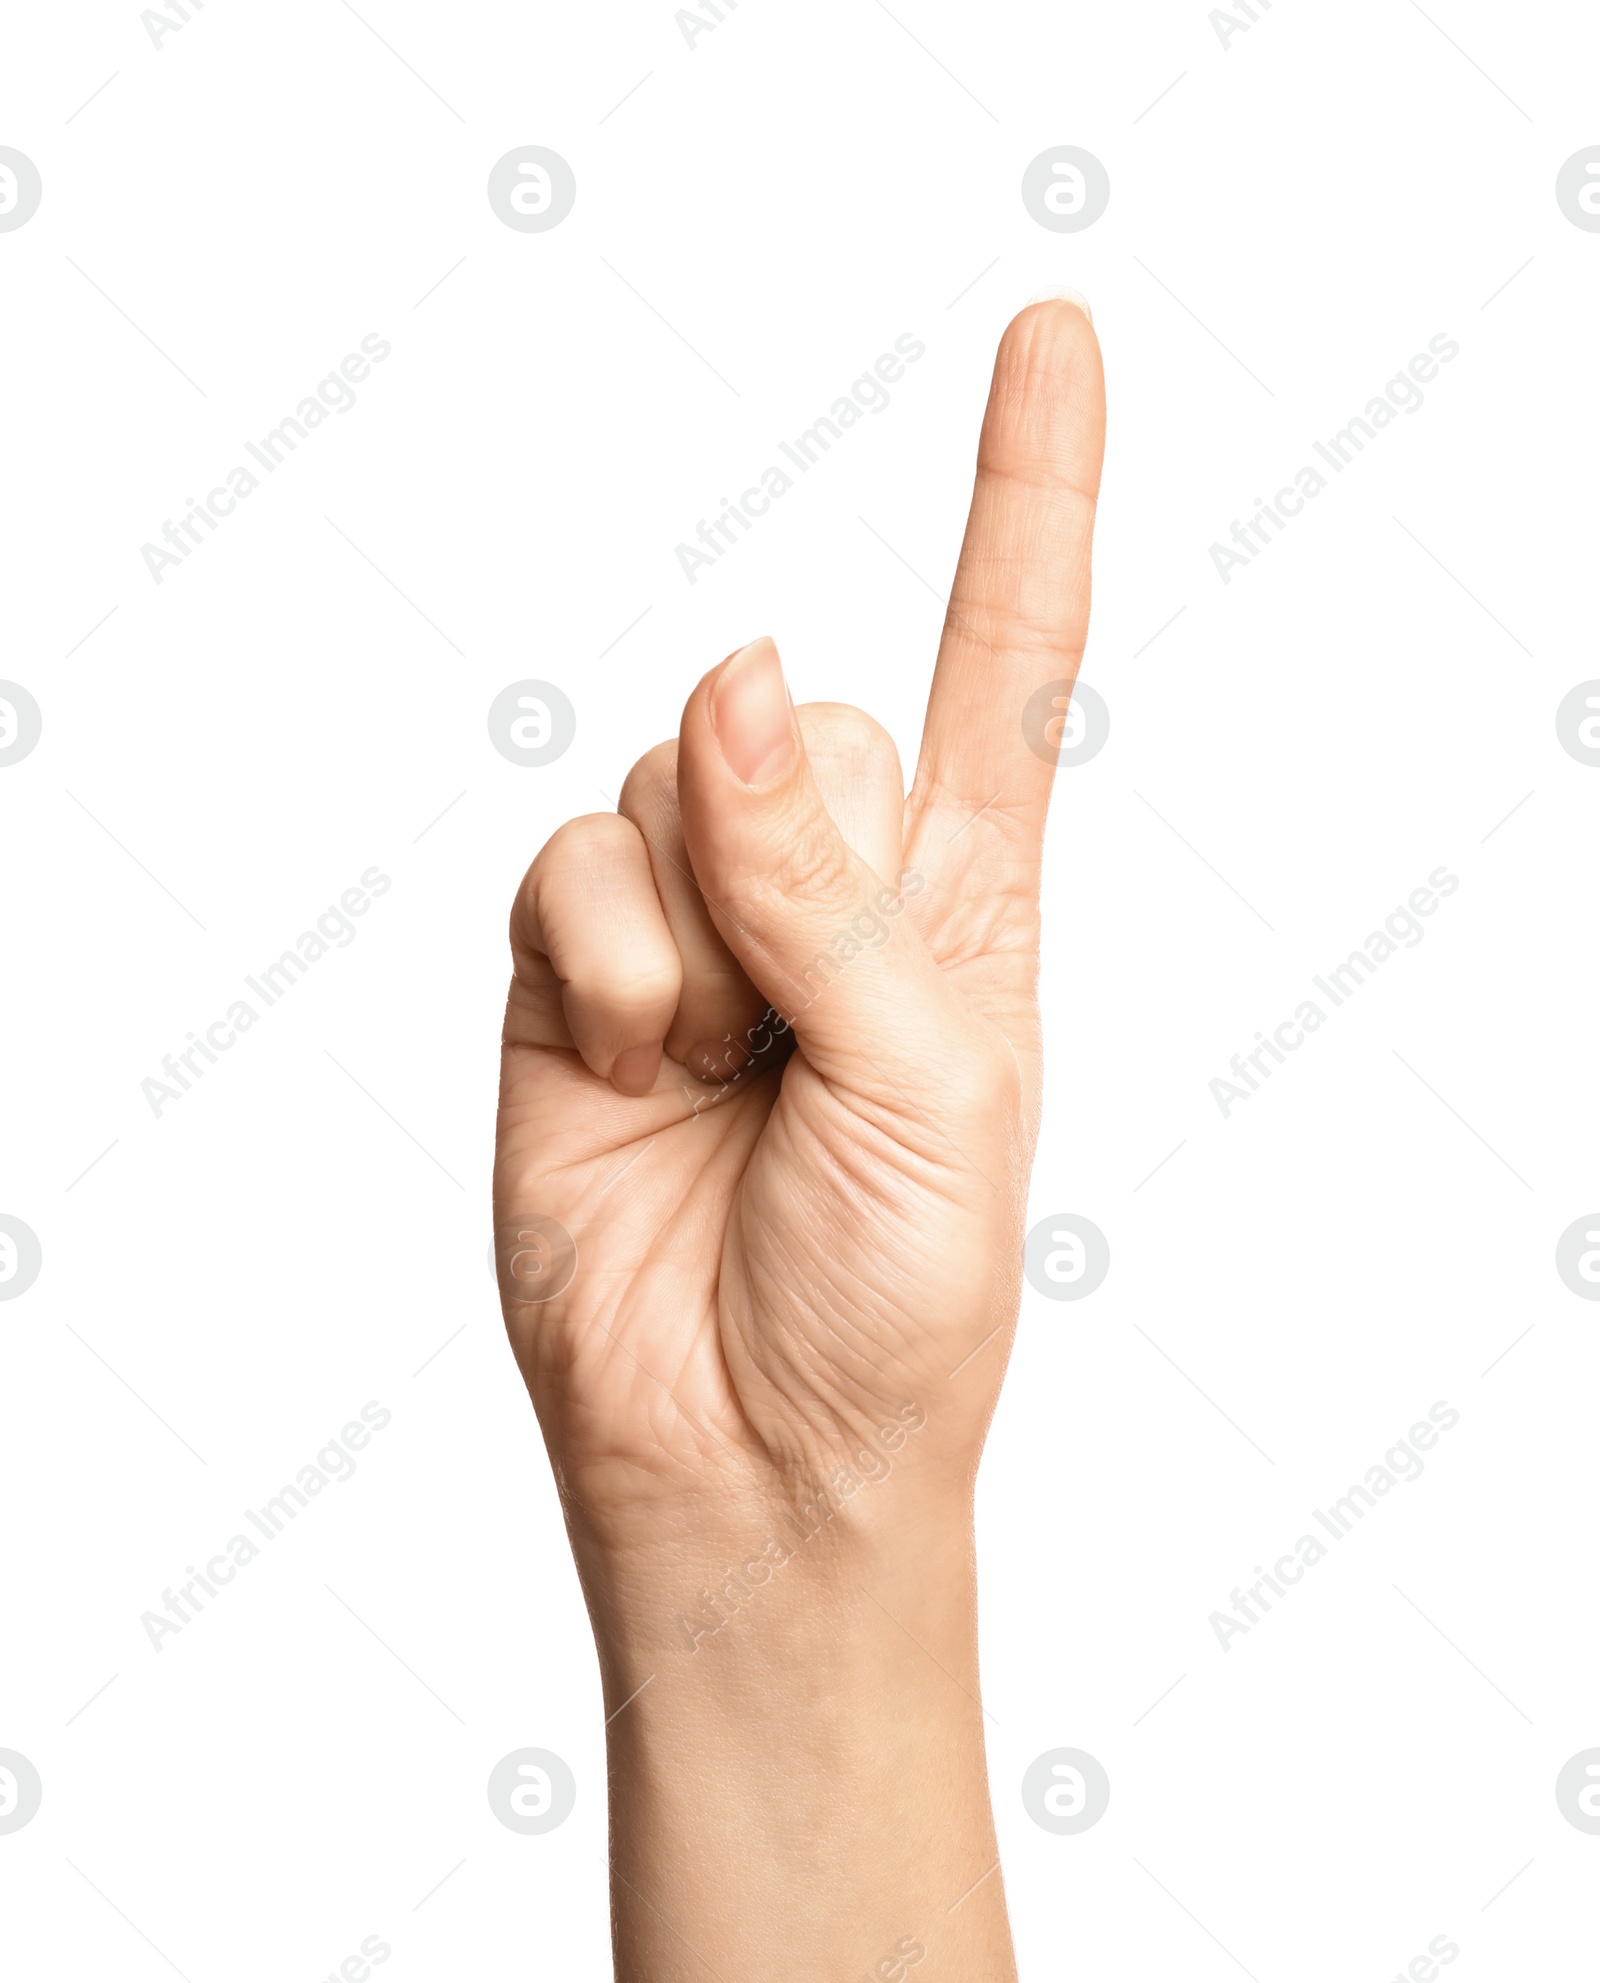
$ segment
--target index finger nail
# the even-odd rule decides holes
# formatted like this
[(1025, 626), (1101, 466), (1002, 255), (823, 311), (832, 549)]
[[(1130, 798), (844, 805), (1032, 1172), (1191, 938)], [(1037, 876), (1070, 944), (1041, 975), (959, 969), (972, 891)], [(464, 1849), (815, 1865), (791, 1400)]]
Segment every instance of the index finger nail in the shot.
[(1075, 305), (1093, 323), (1092, 309), (1086, 297), (1079, 292), (1068, 287), (1054, 290), (1042, 292), (1029, 299), (1030, 305), (1050, 301), (1063, 301)]

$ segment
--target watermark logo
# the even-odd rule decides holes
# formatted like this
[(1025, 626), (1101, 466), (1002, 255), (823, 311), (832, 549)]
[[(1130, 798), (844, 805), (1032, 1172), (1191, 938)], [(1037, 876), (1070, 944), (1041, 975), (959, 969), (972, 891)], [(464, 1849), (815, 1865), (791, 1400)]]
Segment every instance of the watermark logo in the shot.
[(1556, 1248), (1556, 1266), (1562, 1280), (1571, 1291), (1586, 1300), (1600, 1300), (1600, 1211), (1577, 1220), (1562, 1233)]
[(1022, 1804), (1035, 1823), (1045, 1830), (1062, 1835), (1081, 1833), (1093, 1827), (1105, 1814), (1110, 1802), (1110, 1782), (1104, 1767), (1091, 1754), (1075, 1748), (1061, 1748), (1043, 1753), (1027, 1768), (1021, 1783)]
[(0, 232), (14, 231), (27, 223), (38, 209), (42, 195), (42, 181), (37, 167), (25, 154), (10, 147), (0, 145)]
[[(1600, 680), (1592, 680), (1576, 686), (1563, 698), (1556, 711), (1556, 731), (1563, 749), (1580, 764), (1600, 767)], [(5, 686), (0, 684), (0, 695), (5, 694)]]
[(42, 1784), (38, 1771), (26, 1757), (10, 1749), (0, 1749), (0, 1834), (18, 1831), (27, 1825), (38, 1812), (42, 1801)]
[(42, 1264), (42, 1250), (38, 1237), (26, 1223), (13, 1216), (0, 1214), (0, 1300), (14, 1299), (27, 1292), (37, 1278)]
[(547, 1833), (562, 1825), (575, 1807), (577, 1792), (576, 1779), (565, 1761), (552, 1752), (530, 1747), (511, 1752), (494, 1765), (487, 1784), (488, 1803), (498, 1821), (512, 1831), (528, 1835)]
[(577, 1270), (577, 1247), (571, 1234), (555, 1219), (542, 1215), (517, 1215), (496, 1225), (495, 1256), (499, 1264), (497, 1276), (503, 1299), (509, 1305), (540, 1303), (554, 1298), (568, 1288)]
[(487, 716), (489, 738), (497, 752), (511, 763), (530, 768), (550, 764), (562, 756), (574, 740), (577, 725), (574, 707), (562, 690), (544, 681), (528, 679), (509, 684), (492, 700)]
[(490, 207), (503, 223), (518, 231), (533, 233), (548, 231), (559, 225), (571, 212), (576, 198), (576, 176), (563, 156), (543, 146), (527, 145), (507, 153), (495, 163), (488, 177), (487, 192)]
[(19, 762), (30, 754), (39, 742), (42, 731), (42, 715), (38, 704), (30, 692), (18, 683), (0, 680), (0, 768)]
[(1065, 144), (1040, 153), (1026, 168), (1021, 183), (1022, 202), (1033, 219), (1049, 231), (1067, 233), (1081, 231), (1093, 225), (1106, 211), (1110, 197), (1110, 178), (1104, 165), (1093, 153)]
[(1080, 1215), (1061, 1213), (1042, 1220), (1030, 1230), (1025, 1240), (1024, 1273), (1034, 1290), (1055, 1301), (1079, 1300), (1092, 1294), (1103, 1283), (1110, 1266), (1109, 1241), (1097, 1225)]
[(1558, 206), (1568, 220), (1585, 231), (1600, 232), (1600, 146), (1590, 146), (1576, 153), (1563, 164), (1556, 178), (1555, 191)]
[[(1600, 1834), (1600, 1748), (1591, 1748), (1572, 1757), (1559, 1772), (1555, 1787), (1556, 1802), (1564, 1818), (1577, 1829), (1592, 1834)], [(0, 1751), (0, 1764), (5, 1760)]]
[(1059, 769), (1077, 768), (1096, 756), (1108, 740), (1111, 714), (1102, 696), (1082, 681), (1073, 684), (1063, 679), (1045, 684), (1032, 695), (1024, 707), (1021, 723), (1023, 737), (1036, 756)]

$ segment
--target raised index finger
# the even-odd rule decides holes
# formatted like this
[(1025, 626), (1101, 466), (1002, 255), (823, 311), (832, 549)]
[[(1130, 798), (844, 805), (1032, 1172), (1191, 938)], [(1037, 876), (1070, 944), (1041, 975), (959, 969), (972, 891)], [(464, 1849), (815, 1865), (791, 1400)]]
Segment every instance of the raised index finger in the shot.
[(988, 844), (1011, 873), (1036, 874), (1063, 711), (1052, 711), (1047, 695), (1024, 731), (1024, 711), (1041, 689), (1075, 679), (1088, 633), (1092, 531), (1104, 443), (1104, 382), (1098, 343), (1085, 310), (1063, 299), (1033, 303), (1010, 323), (1000, 344), (980, 439), (974, 496), (944, 626), (909, 809), (912, 841), (935, 865), (948, 836), (979, 812), (990, 825), (978, 843), (960, 848), (964, 870)]

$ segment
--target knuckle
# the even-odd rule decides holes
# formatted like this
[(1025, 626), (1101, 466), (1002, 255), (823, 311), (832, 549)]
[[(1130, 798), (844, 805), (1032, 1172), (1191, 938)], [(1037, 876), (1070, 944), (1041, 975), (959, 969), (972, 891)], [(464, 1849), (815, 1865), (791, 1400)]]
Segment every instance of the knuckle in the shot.
[(637, 831), (616, 813), (593, 813), (569, 819), (556, 829), (535, 860), (534, 869), (541, 883), (550, 873), (599, 865), (612, 865), (631, 854)]
[(615, 813), (596, 813), (568, 819), (557, 828), (538, 853), (525, 876), (513, 921), (520, 912), (530, 926), (545, 929), (569, 923), (580, 905), (597, 897), (612, 883), (624, 886), (649, 868), (636, 827)]
[(618, 813), (635, 824), (643, 824), (659, 818), (665, 806), (676, 807), (678, 743), (674, 738), (659, 743), (640, 757), (627, 774), (618, 801)]
[(816, 902), (835, 902), (846, 906), (857, 895), (854, 860), (847, 846), (827, 817), (813, 813), (782, 839), (763, 878), (769, 892)]
[(651, 1014), (674, 1011), (681, 993), (681, 971), (663, 960), (656, 965), (632, 970), (624, 975), (612, 976), (606, 989), (611, 1001), (621, 1009)]
[(681, 968), (664, 957), (648, 960), (610, 960), (586, 965), (566, 981), (566, 995), (587, 1007), (626, 1017), (668, 1015), (677, 1005), (681, 989)]
[(801, 704), (795, 711), (808, 756), (814, 761), (822, 755), (860, 766), (865, 772), (881, 772), (891, 766), (898, 773), (900, 766), (897, 746), (888, 730), (868, 713), (850, 704), (829, 702)]

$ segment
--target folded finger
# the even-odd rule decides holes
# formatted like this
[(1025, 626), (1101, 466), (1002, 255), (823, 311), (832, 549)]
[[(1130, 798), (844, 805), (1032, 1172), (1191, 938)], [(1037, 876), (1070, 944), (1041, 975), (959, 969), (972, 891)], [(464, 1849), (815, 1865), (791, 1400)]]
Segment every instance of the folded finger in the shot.
[(616, 814), (596, 814), (566, 822), (546, 844), (526, 874), (512, 911), (511, 938), (517, 977), (512, 1005), (522, 990), (522, 1024), (527, 1043), (560, 1045), (560, 1037), (538, 1038), (539, 1032), (558, 1033), (558, 1019), (587, 1066), (625, 1095), (647, 1094), (654, 1084), (682, 985), (682, 964), (659, 898), (647, 846), (635, 825)]
[(678, 745), (675, 739), (650, 750), (631, 770), (619, 799), (619, 813), (636, 826), (647, 850), (656, 892), (681, 963), (682, 979), (678, 1003), (665, 1037), (665, 1052), (699, 1077), (725, 1079), (749, 1057), (741, 1044), (757, 1027), (768, 1005), (719, 935), (692, 869), (684, 840), (676, 779)]

